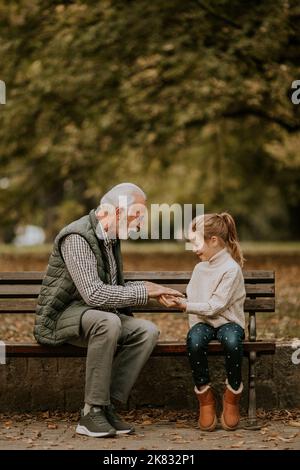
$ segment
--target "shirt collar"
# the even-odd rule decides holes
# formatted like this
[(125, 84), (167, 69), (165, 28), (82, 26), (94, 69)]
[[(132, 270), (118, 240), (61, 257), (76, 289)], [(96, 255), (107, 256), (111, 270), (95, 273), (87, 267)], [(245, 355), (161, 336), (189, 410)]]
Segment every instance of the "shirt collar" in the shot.
[(110, 239), (108, 233), (105, 231), (103, 226), (99, 220), (98, 221), (96, 228), (96, 235), (98, 239), (104, 241), (105, 245), (110, 246), (114, 245), (116, 242), (116, 240), (112, 239)]
[(210, 266), (215, 266), (219, 264), (221, 264), (225, 261), (230, 257), (230, 255), (226, 247), (224, 248), (218, 252), (208, 260)]

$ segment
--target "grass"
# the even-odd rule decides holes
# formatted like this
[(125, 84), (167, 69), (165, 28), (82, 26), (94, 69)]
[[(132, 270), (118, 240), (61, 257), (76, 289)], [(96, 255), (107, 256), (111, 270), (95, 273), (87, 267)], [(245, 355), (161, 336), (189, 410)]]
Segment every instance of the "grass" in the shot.
[[(122, 244), (122, 249), (124, 253), (175, 253), (173, 254), (185, 252), (185, 242), (156, 241), (152, 242), (128, 241), (124, 241)], [(243, 251), (247, 254), (253, 254), (257, 255), (262, 254), (285, 254), (300, 253), (300, 242), (293, 241), (281, 242), (266, 242), (246, 241), (241, 243)], [(48, 244), (28, 246), (16, 246), (9, 244), (0, 244), (0, 255), (26, 255), (30, 254), (35, 255), (48, 255), (51, 251), (52, 245), (48, 243)]]

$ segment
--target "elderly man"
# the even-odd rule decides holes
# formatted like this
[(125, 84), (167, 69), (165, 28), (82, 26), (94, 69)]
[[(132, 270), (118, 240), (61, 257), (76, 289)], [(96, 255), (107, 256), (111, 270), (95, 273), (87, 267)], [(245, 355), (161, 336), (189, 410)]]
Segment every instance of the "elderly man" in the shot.
[[(159, 298), (165, 294), (181, 295), (180, 292), (149, 282), (124, 282), (123, 277), (119, 235), (121, 222), (127, 231), (135, 224), (137, 231), (140, 227), (142, 213), (146, 203), (146, 196), (140, 188), (130, 183), (124, 183), (114, 187), (104, 195), (97, 210), (93, 210), (87, 215), (71, 223), (61, 230), (56, 238), (38, 301), (34, 334), (38, 343), (56, 345), (68, 343), (87, 348), (85, 392), (85, 402), (80, 421), (76, 429), (77, 433), (95, 437), (103, 437), (123, 433), (131, 433), (135, 430), (131, 425), (123, 421), (115, 411), (112, 401), (125, 403), (138, 376), (156, 344), (159, 332), (156, 326), (150, 321), (134, 318), (130, 312), (130, 306), (145, 305), (149, 298)], [(121, 207), (119, 200), (126, 198), (127, 206)], [(130, 210), (133, 206), (139, 208), (135, 212)]]

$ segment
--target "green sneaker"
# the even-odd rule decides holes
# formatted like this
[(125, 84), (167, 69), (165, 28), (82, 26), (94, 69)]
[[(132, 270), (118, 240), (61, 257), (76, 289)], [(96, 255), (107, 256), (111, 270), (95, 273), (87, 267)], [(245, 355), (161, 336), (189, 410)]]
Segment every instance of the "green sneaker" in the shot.
[(85, 415), (81, 414), (81, 417), (76, 429), (76, 433), (89, 436), (90, 437), (112, 437), (116, 435), (116, 431), (112, 425), (108, 421), (105, 414), (103, 407), (92, 407), (89, 413)]
[(105, 415), (108, 421), (111, 425), (116, 430), (116, 434), (130, 434), (135, 432), (134, 426), (122, 420), (120, 416), (117, 414), (113, 405), (109, 405), (104, 408)]

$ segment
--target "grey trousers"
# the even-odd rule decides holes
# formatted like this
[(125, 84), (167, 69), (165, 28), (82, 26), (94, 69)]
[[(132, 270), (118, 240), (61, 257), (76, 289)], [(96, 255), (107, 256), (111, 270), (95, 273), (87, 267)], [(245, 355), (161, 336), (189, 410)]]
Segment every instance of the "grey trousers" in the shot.
[(129, 394), (140, 372), (156, 344), (159, 334), (157, 327), (150, 321), (136, 318), (122, 314), (118, 315), (114, 313), (91, 309), (84, 313), (81, 320), (81, 337), (69, 340), (70, 344), (87, 348), (85, 395), (85, 403), (98, 406), (110, 404), (112, 398), (124, 403), (128, 400)]

